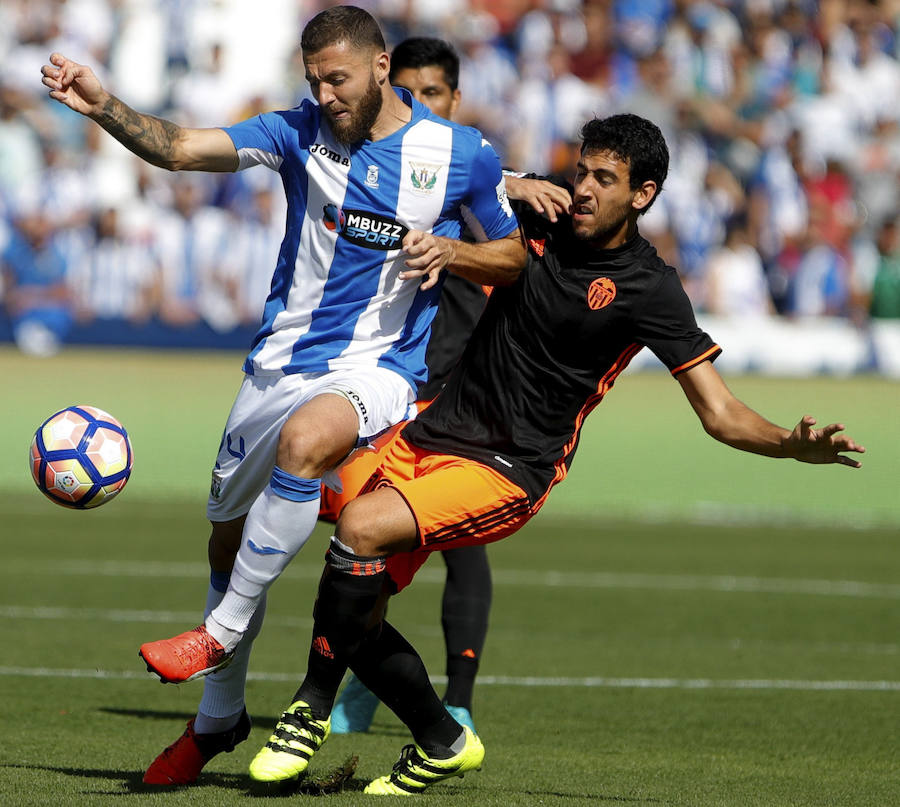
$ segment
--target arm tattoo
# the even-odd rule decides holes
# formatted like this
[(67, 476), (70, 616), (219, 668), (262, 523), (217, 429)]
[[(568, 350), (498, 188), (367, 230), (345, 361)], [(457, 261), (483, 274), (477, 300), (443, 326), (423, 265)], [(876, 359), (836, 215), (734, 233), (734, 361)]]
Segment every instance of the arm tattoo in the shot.
[(175, 124), (165, 120), (137, 112), (113, 96), (110, 97), (99, 115), (95, 118), (96, 122), (127, 148), (141, 158), (158, 167), (169, 168), (175, 155), (175, 144), (179, 137), (180, 127)]

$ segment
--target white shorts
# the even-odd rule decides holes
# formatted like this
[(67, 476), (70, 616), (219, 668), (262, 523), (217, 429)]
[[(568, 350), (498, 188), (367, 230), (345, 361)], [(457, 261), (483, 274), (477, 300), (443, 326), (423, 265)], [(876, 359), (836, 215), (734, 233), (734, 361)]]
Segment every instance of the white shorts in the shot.
[(217, 522), (228, 521), (245, 515), (253, 502), (269, 483), (275, 462), (279, 436), (283, 425), (294, 411), (318, 395), (331, 392), (342, 395), (354, 405), (359, 419), (358, 446), (364, 445), (398, 422), (415, 415), (414, 391), (402, 376), (386, 368), (369, 367), (323, 373), (267, 376), (245, 375), (226, 423), (213, 472), (207, 511), (208, 520)]

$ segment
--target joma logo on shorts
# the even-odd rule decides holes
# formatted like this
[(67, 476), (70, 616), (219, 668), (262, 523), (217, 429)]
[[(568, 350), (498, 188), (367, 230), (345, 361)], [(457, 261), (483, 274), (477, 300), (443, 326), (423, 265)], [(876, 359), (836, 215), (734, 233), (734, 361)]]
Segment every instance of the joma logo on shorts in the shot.
[(346, 396), (359, 410), (365, 424), (368, 422), (367, 410), (362, 400), (358, 394), (351, 390), (345, 390), (344, 392)]

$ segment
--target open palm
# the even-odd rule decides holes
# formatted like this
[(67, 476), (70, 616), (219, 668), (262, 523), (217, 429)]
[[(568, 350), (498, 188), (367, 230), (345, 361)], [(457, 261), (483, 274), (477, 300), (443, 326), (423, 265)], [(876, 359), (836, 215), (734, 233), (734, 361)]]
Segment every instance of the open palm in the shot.
[(806, 414), (793, 430), (788, 440), (792, 456), (799, 461), (815, 464), (837, 463), (856, 468), (861, 466), (860, 462), (842, 453), (849, 451), (864, 454), (865, 448), (846, 435), (840, 433), (844, 428), (844, 424), (830, 424), (821, 429), (813, 429), (817, 420)]

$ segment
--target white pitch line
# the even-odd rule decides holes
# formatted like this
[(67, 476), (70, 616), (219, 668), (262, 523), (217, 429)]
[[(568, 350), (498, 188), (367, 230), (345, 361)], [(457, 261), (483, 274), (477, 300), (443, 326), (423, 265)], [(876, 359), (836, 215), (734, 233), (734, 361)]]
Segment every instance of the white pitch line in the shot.
[[(92, 623), (99, 622), (169, 624), (186, 625), (199, 619), (199, 613), (192, 611), (168, 611), (86, 608), (74, 608), (55, 606), (0, 605), (0, 619), (19, 620), (74, 621)], [(712, 645), (730, 650), (785, 651), (877, 656), (900, 655), (900, 643), (764, 641), (736, 638), (717, 640), (702, 640), (701, 645)], [(266, 624), (275, 627), (306, 630), (313, 627), (313, 618), (268, 614)], [(419, 623), (407, 626), (406, 630), (410, 635), (435, 637), (443, 635), (439, 627), (431, 623)], [(508, 639), (517, 633), (498, 629), (491, 634)], [(667, 641), (648, 639), (647, 645), (669, 645)]]
[[(896, 510), (850, 510), (843, 508), (834, 512), (802, 509), (789, 505), (765, 507), (757, 504), (747, 505), (717, 501), (698, 501), (678, 505), (654, 504), (643, 501), (639, 504), (622, 502), (616, 517), (617, 522), (655, 525), (672, 523), (686, 526), (715, 527), (769, 527), (777, 529), (792, 528), (862, 532), (870, 530), (897, 528), (900, 524)], [(46, 503), (29, 487), (15, 483), (21, 476), (16, 475), (15, 479), (0, 480), (0, 491), (11, 495), (4, 512), (8, 516), (36, 517), (43, 513)], [(584, 514), (593, 510), (593, 503), (576, 500), (566, 504), (559, 498), (551, 510), (546, 507), (546, 519), (561, 524), (583, 525), (590, 517)], [(166, 497), (181, 505), (205, 501), (206, 493), (202, 488), (194, 494), (186, 495), (183, 490), (157, 488), (153, 499), (143, 496), (138, 497), (147, 504)], [(168, 518), (166, 508), (144, 508), (141, 519)], [(22, 496), (20, 492), (28, 490), (29, 496)]]
[[(101, 621), (121, 623), (188, 624), (199, 619), (199, 613), (192, 611), (168, 611), (87, 608), (75, 608), (50, 606), (0, 605), (0, 619), (19, 620), (74, 621), (92, 623)], [(736, 638), (717, 640), (702, 640), (701, 645), (712, 645), (730, 650), (788, 650), (817, 653), (834, 653), (848, 655), (900, 655), (900, 644), (894, 643), (768, 641)], [(313, 618), (269, 614), (265, 624), (275, 627), (306, 630), (313, 627)], [(407, 631), (410, 635), (435, 637), (443, 635), (438, 626), (431, 623), (420, 623), (407, 626)], [(491, 634), (508, 639), (516, 633), (497, 629)], [(666, 641), (647, 639), (647, 645), (668, 645)]]
[(601, 677), (567, 678), (507, 677), (503, 676), (478, 676), (478, 684), (526, 687), (636, 688), (641, 689), (735, 689), (825, 691), (900, 691), (900, 681), (804, 680), (778, 679), (743, 679), (729, 680), (707, 679), (651, 678), (611, 678)]
[[(196, 611), (183, 612), (173, 611), (85, 608), (74, 608), (54, 606), (38, 606), (0, 605), (0, 618), (13, 619), (100, 621), (131, 623), (185, 624), (195, 622), (200, 618), (200, 613)], [(267, 623), (283, 627), (298, 628), (310, 628), (314, 624), (311, 617), (305, 618), (273, 615), (267, 618)]]
[[(900, 600), (900, 584), (856, 581), (789, 578), (769, 578), (727, 575), (692, 575), (643, 573), (540, 571), (495, 568), (492, 572), (494, 585), (557, 588), (663, 590), (676, 591), (709, 591), (725, 593), (754, 593), (869, 598)], [(50, 560), (35, 562), (12, 559), (5, 563), (0, 573), (18, 576), (29, 574), (107, 577), (131, 577), (177, 579), (208, 579), (208, 567), (202, 563), (186, 563), (151, 561), (114, 561)], [(282, 575), (289, 579), (318, 580), (321, 575), (321, 565), (293, 564)], [(444, 569), (426, 567), (417, 574), (416, 580), (423, 583), (443, 584), (445, 577)]]
[[(486, 686), (579, 688), (608, 688), (710, 690), (716, 689), (761, 690), (884, 692), (900, 691), (900, 681), (757, 679), (724, 679), (580, 677), (490, 676), (478, 676), (478, 684)], [(149, 673), (133, 671), (115, 671), (96, 669), (61, 669), (0, 666), (0, 677), (15, 677), (126, 680), (154, 678)], [(247, 674), (249, 680), (275, 683), (298, 682), (304, 673), (251, 673)], [(431, 676), (433, 684), (447, 683), (445, 676)]]
[(794, 594), (872, 598), (900, 599), (900, 585), (862, 582), (788, 578), (764, 578), (723, 575), (678, 575), (635, 573), (585, 573), (548, 571), (540, 572), (503, 570), (493, 572), (494, 582), (502, 584), (553, 587), (636, 589), (691, 591), (703, 590), (720, 592)]

